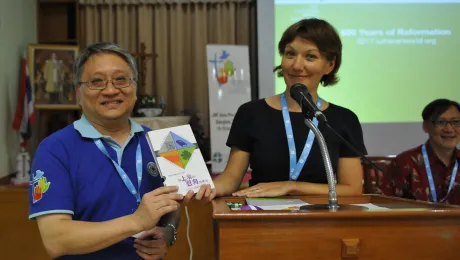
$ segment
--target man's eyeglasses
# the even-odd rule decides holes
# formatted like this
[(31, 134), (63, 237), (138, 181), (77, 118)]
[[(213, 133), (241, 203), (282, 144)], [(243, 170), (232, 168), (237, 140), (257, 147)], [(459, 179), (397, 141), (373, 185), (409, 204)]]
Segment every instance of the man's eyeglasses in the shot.
[(448, 126), (446, 125), (449, 124), (453, 127), (456, 128), (460, 128), (460, 119), (444, 120), (446, 119), (437, 119), (432, 121), (434, 125), (442, 127)]
[(109, 82), (112, 82), (113, 86), (118, 89), (129, 87), (132, 83), (132, 82), (137, 80), (137, 78), (133, 78), (121, 76), (115, 78), (111, 80), (105, 80), (98, 78), (97, 78), (82, 82), (79, 82), (79, 84), (86, 85), (91, 89), (96, 90), (102, 90), (106, 88)]

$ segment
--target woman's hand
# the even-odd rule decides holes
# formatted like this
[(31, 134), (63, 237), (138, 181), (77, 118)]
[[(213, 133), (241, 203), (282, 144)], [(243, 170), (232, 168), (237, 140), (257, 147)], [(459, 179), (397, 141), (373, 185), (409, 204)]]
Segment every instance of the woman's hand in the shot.
[(283, 181), (281, 182), (260, 183), (254, 186), (232, 193), (233, 196), (242, 197), (275, 197), (287, 195), (295, 190), (296, 183), (292, 181)]

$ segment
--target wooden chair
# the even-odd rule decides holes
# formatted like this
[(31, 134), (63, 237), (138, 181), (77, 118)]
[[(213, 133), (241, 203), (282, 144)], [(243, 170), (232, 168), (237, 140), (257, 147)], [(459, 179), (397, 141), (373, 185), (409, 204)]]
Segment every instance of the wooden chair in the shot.
[[(382, 178), (386, 178), (381, 171), (375, 168), (368, 162), (364, 160), (361, 160), (364, 172), (363, 181), (363, 194), (373, 194), (380, 193), (378, 189), (382, 183)], [(369, 160), (381, 168), (386, 174), (388, 167), (391, 163), (395, 156), (366, 156)]]

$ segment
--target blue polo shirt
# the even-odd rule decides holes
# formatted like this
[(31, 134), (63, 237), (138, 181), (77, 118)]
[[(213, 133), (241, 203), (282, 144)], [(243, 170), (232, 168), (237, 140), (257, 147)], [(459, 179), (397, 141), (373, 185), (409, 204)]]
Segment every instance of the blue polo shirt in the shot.
[[(97, 146), (93, 141), (100, 138), (112, 160), (118, 163), (126, 173), (134, 186), (139, 191), (136, 169), (136, 150), (140, 141), (142, 156), (142, 180), (140, 190), (140, 196), (163, 185), (160, 177), (149, 174), (147, 164), (155, 162), (145, 135), (149, 130), (130, 119), (131, 131), (125, 144), (119, 144), (109, 136), (102, 136), (89, 122), (83, 114), (80, 120), (52, 134), (40, 143), (32, 163), (31, 172), (31, 180), (29, 188), (29, 219), (33, 219), (41, 215), (57, 213), (70, 214), (73, 220), (93, 222), (102, 222), (131, 214), (138, 208), (135, 196), (129, 191), (112, 162)], [(127, 238), (119, 243), (97, 252), (86, 255), (65, 256), (58, 259), (141, 259), (135, 252), (132, 238)]]

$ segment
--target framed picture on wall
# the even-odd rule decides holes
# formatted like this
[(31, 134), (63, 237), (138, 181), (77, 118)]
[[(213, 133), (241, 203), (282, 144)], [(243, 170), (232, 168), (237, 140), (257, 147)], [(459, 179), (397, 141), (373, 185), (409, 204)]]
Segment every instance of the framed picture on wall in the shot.
[(34, 90), (35, 106), (36, 109), (79, 109), (78, 103), (73, 82), (73, 74), (72, 70), (74, 61), (79, 51), (79, 47), (75, 45), (32, 44), (28, 45), (28, 58), (30, 79)]

